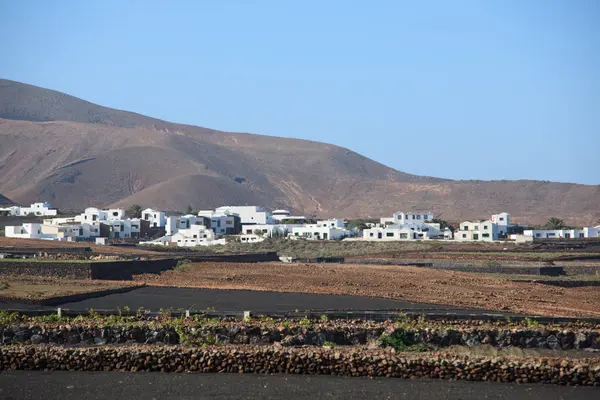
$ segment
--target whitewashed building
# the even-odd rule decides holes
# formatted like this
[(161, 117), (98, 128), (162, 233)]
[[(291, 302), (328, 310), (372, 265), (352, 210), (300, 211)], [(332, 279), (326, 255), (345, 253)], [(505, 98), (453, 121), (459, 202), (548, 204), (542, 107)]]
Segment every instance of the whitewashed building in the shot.
[(104, 209), (104, 210), (93, 207), (85, 208), (85, 212), (79, 215), (75, 216), (75, 220), (80, 222), (91, 223), (103, 221), (120, 220), (125, 220), (125, 210), (117, 208), (118, 209)]
[(533, 230), (525, 230), (523, 233), (524, 236), (529, 237), (536, 239), (571, 239), (592, 238), (596, 238), (600, 236), (600, 227), (585, 227), (581, 229), (567, 229), (549, 230), (545, 229)]
[(423, 240), (435, 238), (445, 238), (447, 233), (441, 232), (439, 223), (428, 222), (434, 219), (433, 214), (429, 212), (407, 213), (398, 211), (391, 217), (381, 218), (379, 226), (372, 226), (368, 229), (362, 230), (363, 240), (370, 241), (387, 241), (410, 240)]
[(498, 240), (498, 235), (499, 231), (498, 226), (490, 220), (486, 220), (484, 221), (466, 221), (461, 223), (458, 229), (454, 234), (454, 240), (459, 241), (493, 241)]
[(248, 235), (250, 234), (254, 234), (266, 237), (286, 237), (290, 232), (291, 234), (293, 228), (305, 226), (302, 224), (283, 224), (279, 223), (277, 224), (252, 224), (242, 225), (242, 234)]
[(271, 219), (273, 223), (277, 223), (285, 220), (304, 221), (310, 219), (306, 216), (295, 216), (291, 215), (290, 211), (282, 209), (278, 209), (280, 210), (275, 210), (271, 212)]
[(165, 224), (166, 235), (168, 236), (172, 235), (176, 233), (181, 229), (189, 229), (193, 226), (202, 226), (207, 227), (210, 220), (204, 217), (200, 217), (195, 215), (187, 214), (189, 215), (177, 216), (170, 216), (166, 217), (166, 226)]
[(148, 209), (143, 210), (141, 214), (141, 218), (149, 223), (149, 228), (165, 228), (167, 219), (165, 212), (155, 210), (150, 208), (146, 208)]
[(238, 215), (240, 219), (240, 222), (242, 225), (247, 224), (268, 224), (272, 222), (272, 220), (269, 212), (267, 212), (264, 208), (256, 206), (223, 206), (215, 209), (215, 213), (221, 213)]
[(239, 222), (241, 219), (238, 215), (229, 211), (222, 211), (202, 210), (198, 212), (198, 216), (206, 218), (210, 223), (210, 228), (217, 234), (222, 235), (226, 234), (230, 235), (239, 233), (241, 226)]
[(57, 215), (57, 210), (52, 208), (51, 204), (44, 202), (32, 203), (29, 207), (13, 206), (0, 208), (0, 215), (13, 216), (53, 216)]
[(344, 220), (340, 219), (330, 219), (326, 220), (321, 220), (317, 221), (317, 226), (324, 227), (343, 229), (345, 228), (345, 224)]
[(349, 231), (345, 229), (335, 228), (324, 226), (320, 226), (317, 224), (307, 224), (296, 227), (292, 227), (291, 238), (302, 238), (310, 240), (337, 240), (342, 239), (350, 235)]
[(508, 234), (508, 230), (512, 225), (510, 221), (510, 214), (503, 212), (504, 213), (495, 214), (491, 216), (491, 222), (497, 225), (498, 227), (498, 233), (500, 236), (504, 236)]
[(40, 223), (26, 223), (19, 226), (5, 226), (5, 237), (16, 238), (38, 239), (47, 238), (42, 232)]

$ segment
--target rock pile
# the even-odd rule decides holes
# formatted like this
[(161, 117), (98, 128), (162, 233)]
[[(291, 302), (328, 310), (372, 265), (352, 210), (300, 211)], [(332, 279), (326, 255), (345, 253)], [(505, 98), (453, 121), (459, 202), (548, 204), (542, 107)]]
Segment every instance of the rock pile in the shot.
[(310, 348), (296, 349), (261, 346), (235, 346), (196, 348), (132, 346), (81, 348), (69, 348), (53, 346), (5, 346), (0, 349), (0, 370), (55, 370), (78, 371), (109, 371), (188, 372), (273, 373), (383, 377), (394, 377), (412, 379), (422, 378), (529, 383), (537, 382), (568, 385), (600, 386), (600, 361), (596, 359), (569, 360), (549, 359), (504, 359), (479, 358), (473, 359), (431, 354), (424, 357), (417, 357), (388, 350), (329, 350), (321, 348)]

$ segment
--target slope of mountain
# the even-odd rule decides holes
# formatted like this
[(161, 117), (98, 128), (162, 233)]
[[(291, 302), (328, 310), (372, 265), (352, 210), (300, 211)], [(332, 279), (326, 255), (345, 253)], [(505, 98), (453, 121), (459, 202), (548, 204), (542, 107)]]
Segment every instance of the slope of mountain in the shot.
[(431, 209), (444, 218), (454, 220), (488, 217), (491, 212), (507, 211), (524, 221), (540, 224), (550, 215), (562, 217), (572, 223), (588, 224), (600, 217), (600, 186), (528, 181), (456, 181), (412, 175), (397, 171), (344, 148), (324, 143), (241, 133), (231, 133), (163, 121), (128, 112), (102, 107), (62, 93), (12, 81), (0, 80), (0, 192), (22, 203), (43, 200), (63, 209), (80, 209), (91, 205), (95, 206), (139, 204), (165, 209), (210, 208), (225, 204), (259, 204), (271, 208), (287, 207), (294, 211), (323, 216), (354, 217), (380, 217), (397, 210)]
[(4, 207), (8, 206), (17, 205), (13, 201), (0, 194), (0, 207)]

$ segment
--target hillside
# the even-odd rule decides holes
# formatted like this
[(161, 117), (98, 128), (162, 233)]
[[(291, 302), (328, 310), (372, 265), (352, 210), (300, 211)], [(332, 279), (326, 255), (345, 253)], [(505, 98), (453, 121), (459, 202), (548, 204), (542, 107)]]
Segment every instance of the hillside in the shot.
[(488, 217), (492, 212), (507, 211), (522, 221), (541, 223), (550, 215), (564, 218), (572, 224), (590, 224), (600, 218), (600, 186), (532, 181), (456, 181), (412, 175), (400, 172), (341, 147), (317, 142), (242, 133), (231, 133), (163, 121), (138, 114), (102, 107), (59, 92), (0, 79), (0, 192), (22, 204), (43, 199), (62, 209), (80, 209), (91, 205), (95, 206), (139, 204), (165, 209), (210, 208), (225, 204), (259, 204), (271, 208), (287, 207), (294, 211), (323, 216), (354, 217), (380, 217), (397, 210), (431, 209), (449, 221)]
[(0, 207), (4, 207), (13, 205), (17, 204), (11, 200), (0, 194)]

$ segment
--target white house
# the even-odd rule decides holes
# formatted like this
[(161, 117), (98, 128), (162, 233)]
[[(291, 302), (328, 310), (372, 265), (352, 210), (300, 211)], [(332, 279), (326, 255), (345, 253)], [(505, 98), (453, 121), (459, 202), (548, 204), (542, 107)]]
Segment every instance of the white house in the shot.
[(172, 216), (166, 217), (166, 226), (165, 224), (166, 235), (168, 236), (172, 235), (176, 233), (181, 229), (190, 229), (191, 227), (196, 225), (201, 226), (206, 226), (209, 220), (204, 217), (194, 216), (196, 215), (187, 214), (189, 215), (177, 216)]
[(324, 227), (335, 228), (340, 229), (344, 229), (345, 225), (344, 220), (340, 219), (329, 219), (327, 220), (321, 220), (317, 221), (317, 226)]
[(57, 215), (57, 210), (52, 208), (50, 204), (45, 202), (40, 202), (38, 203), (34, 203), (27, 207), (13, 206), (0, 209), (0, 214), (12, 216), (53, 216)]
[(20, 206), (11, 206), (7, 207), (0, 207), (0, 216), (18, 216), (20, 211)]
[(104, 210), (93, 207), (85, 208), (85, 212), (77, 216), (75, 216), (75, 220), (81, 222), (91, 223), (95, 222), (117, 220), (125, 220), (125, 210), (117, 208), (118, 209), (106, 209)]
[(434, 219), (433, 213), (427, 213), (423, 212), (419, 213), (411, 213), (397, 212), (393, 214), (393, 224), (403, 225), (412, 223), (417, 224), (421, 224)]
[(345, 229), (335, 228), (324, 226), (320, 226), (317, 224), (307, 224), (296, 227), (293, 227), (291, 236), (294, 238), (303, 238), (311, 240), (334, 240), (341, 239), (347, 236), (351, 233)]
[(497, 225), (498, 227), (498, 234), (502, 236), (504, 236), (508, 234), (508, 230), (512, 225), (510, 221), (510, 214), (509, 214), (505, 212), (501, 213), (492, 215), (491, 220), (491, 222)]
[(164, 212), (155, 210), (150, 208), (146, 208), (148, 209), (143, 210), (141, 214), (142, 219), (149, 222), (149, 227), (154, 228), (161, 227), (165, 227), (167, 219), (166, 220), (166, 215)]
[(206, 246), (206, 245), (225, 244), (225, 239), (216, 240), (216, 235), (212, 229), (199, 225), (195, 225), (188, 229), (181, 229), (171, 237), (171, 242), (176, 243), (178, 247), (192, 247), (201, 245)]
[(226, 213), (238, 215), (240, 219), (241, 224), (267, 224), (272, 222), (272, 220), (269, 212), (265, 211), (265, 209), (261, 207), (255, 206), (223, 206), (215, 209), (215, 212), (220, 213)]
[(295, 220), (297, 221), (310, 219), (306, 216), (292, 216), (290, 212), (291, 211), (280, 209), (279, 210), (275, 210), (271, 212), (271, 220), (275, 223), (285, 220)]
[(381, 224), (378, 226), (372, 226), (368, 229), (363, 230), (363, 240), (374, 241), (419, 240), (446, 237), (447, 232), (441, 232), (439, 223), (427, 222), (434, 219), (433, 214), (429, 212), (409, 213), (398, 211), (390, 218), (380, 218)]
[(5, 226), (5, 236), (13, 238), (25, 238), (36, 239), (47, 238), (42, 232), (40, 223), (26, 223), (20, 226)]
[(108, 226), (109, 232), (108, 237), (111, 239), (119, 239), (136, 238), (140, 236), (141, 227), (141, 223), (140, 219), (128, 219), (124, 220), (109, 220), (101, 221), (100, 223)]
[(262, 236), (271, 237), (276, 236), (281, 237), (285, 237), (291, 232), (293, 228), (305, 226), (302, 224), (280, 224), (252, 224), (242, 225), (242, 234), (248, 235), (251, 234), (256, 234)]
[(236, 220), (239, 221), (240, 217), (236, 214), (229, 211), (222, 211), (202, 210), (198, 212), (198, 216), (206, 218), (210, 223), (210, 227), (215, 233), (220, 234), (237, 234), (241, 229), (240, 224), (236, 224)]
[(589, 238), (595, 238), (600, 236), (600, 227), (585, 227), (582, 229), (569, 229), (547, 230), (543, 229), (539, 230), (525, 230), (523, 233), (524, 236), (533, 238), (544, 239), (566, 239)]
[(484, 221), (466, 221), (461, 223), (458, 231), (454, 233), (454, 240), (461, 241), (493, 241), (498, 240), (499, 227), (489, 219)]

